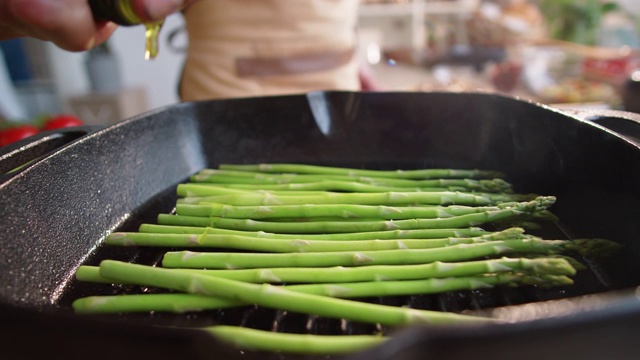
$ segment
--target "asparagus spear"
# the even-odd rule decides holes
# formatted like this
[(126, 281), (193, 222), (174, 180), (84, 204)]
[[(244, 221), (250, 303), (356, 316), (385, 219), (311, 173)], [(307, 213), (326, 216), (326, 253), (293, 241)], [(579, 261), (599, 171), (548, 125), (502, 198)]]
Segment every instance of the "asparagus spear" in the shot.
[(501, 178), (489, 179), (434, 179), (422, 180), (364, 177), (341, 175), (286, 174), (268, 174), (255, 172), (243, 172), (213, 169), (206, 169), (190, 177), (190, 182), (201, 183), (230, 184), (263, 185), (266, 184), (297, 184), (312, 183), (329, 180), (346, 181), (379, 186), (410, 187), (460, 187), (475, 191), (498, 192), (512, 192), (512, 185)]
[(240, 190), (255, 191), (259, 190), (272, 191), (304, 191), (359, 192), (388, 192), (392, 191), (401, 192), (424, 192), (463, 191), (494, 192), (507, 192), (510, 190), (503, 188), (498, 191), (489, 186), (482, 186), (479, 184), (475, 186), (458, 186), (451, 184), (443, 184), (439, 186), (394, 186), (388, 185), (370, 184), (353, 181), (331, 180), (322, 180), (322, 181), (302, 183), (274, 184), (254, 184), (232, 183), (190, 183), (205, 186), (214, 186)]
[(500, 232), (478, 237), (429, 239), (371, 240), (353, 240), (347, 241), (325, 240), (311, 240), (249, 237), (234, 235), (221, 235), (205, 234), (201, 235), (185, 234), (153, 234), (133, 232), (118, 232), (108, 235), (105, 240), (105, 244), (120, 246), (153, 246), (197, 248), (204, 247), (279, 253), (294, 252), (327, 252), (350, 251), (367, 251), (401, 249), (420, 249), (435, 248), (461, 244), (466, 244), (506, 239), (523, 238), (524, 236), (519, 228), (512, 228)]
[(144, 283), (150, 286), (215, 297), (271, 308), (335, 318), (342, 318), (356, 321), (393, 326), (416, 324), (483, 324), (496, 322), (492, 319), (463, 315), (454, 313), (412, 309), (374, 304), (302, 293), (288, 290), (278, 286), (264, 284), (260, 285), (247, 283), (211, 276), (207, 276), (169, 269), (133, 264), (111, 260), (103, 260), (100, 265), (100, 274), (104, 277), (131, 283)]
[[(464, 277), (440, 278), (433, 278), (420, 280), (382, 281), (339, 283), (324, 283), (281, 286), (281, 288), (294, 292), (339, 298), (356, 298), (386, 296), (401, 296), (442, 293), (452, 291), (469, 290), (491, 288), (502, 285), (514, 287), (526, 285), (545, 286), (545, 287), (570, 285), (574, 282), (569, 277), (562, 275), (546, 275), (514, 273), (498, 273)], [(180, 312), (216, 309), (249, 305), (251, 304), (244, 301), (199, 295), (175, 293), (176, 294), (153, 294), (98, 296), (92, 296), (78, 299), (73, 302), (72, 306), (77, 313), (107, 313), (160, 311), (167, 312)], [(209, 275), (217, 278), (227, 279), (213, 275)], [(138, 285), (147, 286), (146, 282)]]
[(549, 258), (562, 259), (568, 262), (575, 271), (580, 271), (587, 270), (588, 267), (573, 257), (568, 255), (558, 254), (547, 255), (535, 254), (523, 254), (521, 255), (523, 258), (532, 259)]
[(500, 273), (496, 274), (486, 274), (470, 277), (434, 278), (419, 280), (381, 281), (365, 282), (312, 284), (290, 285), (285, 287), (293, 291), (332, 297), (347, 298), (355, 298), (379, 296), (396, 296), (441, 293), (451, 291), (490, 288), (499, 285), (514, 286), (530, 285), (543, 286), (553, 286), (570, 285), (574, 282), (568, 277), (563, 275), (544, 275), (513, 273)]
[(541, 196), (529, 202), (502, 203), (497, 206), (413, 206), (397, 206), (342, 204), (277, 205), (265, 206), (236, 206), (224, 204), (177, 204), (175, 214), (189, 216), (261, 219), (287, 218), (312, 218), (323, 217), (362, 218), (395, 220), (421, 218), (444, 218), (487, 211), (497, 211), (503, 209), (510, 209), (527, 213), (537, 213), (545, 210), (555, 202), (555, 197), (547, 196)]
[(224, 234), (256, 237), (263, 238), (271, 238), (275, 237), (279, 238), (315, 240), (344, 240), (393, 239), (405, 239), (410, 238), (417, 239), (455, 237), (469, 237), (486, 235), (492, 232), (476, 227), (448, 229), (427, 229), (405, 230), (394, 230), (374, 232), (345, 233), (337, 234), (279, 234), (260, 231), (255, 232), (223, 229), (207, 227), (179, 226), (148, 224), (141, 224), (138, 231), (142, 233), (155, 233), (194, 234), (198, 235), (205, 234)]
[[(207, 177), (214, 175), (223, 175), (242, 178), (247, 178), (258, 179), (278, 177), (284, 179), (302, 176), (309, 176), (309, 174), (283, 173), (266, 173), (258, 171), (230, 170), (223, 169), (219, 168), (205, 168), (193, 176)], [(314, 181), (320, 178), (318, 175), (314, 175)], [(195, 179), (192, 175), (191, 180), (194, 181), (199, 181), (199, 179)]]
[(317, 196), (330, 194), (334, 193), (329, 191), (311, 190), (247, 190), (239, 189), (223, 186), (218, 186), (213, 184), (191, 183), (184, 183), (177, 186), (176, 191), (177, 195), (183, 197), (221, 196), (230, 195), (247, 194), (255, 193), (262, 194), (266, 196), (291, 196), (295, 195), (300, 196), (306, 196), (310, 195)]
[[(233, 189), (255, 191), (259, 190), (274, 191), (288, 191), (292, 190), (299, 191), (333, 191), (356, 192), (387, 192), (391, 191), (406, 192), (416, 191), (431, 192), (454, 191), (464, 191), (469, 189), (460, 186), (420, 187), (404, 187), (386, 186), (367, 184), (350, 181), (328, 180), (324, 180), (319, 182), (296, 184), (236, 184), (232, 183), (228, 184), (216, 184), (213, 186)], [(184, 185), (212, 186), (214, 184), (206, 183), (192, 183)]]
[(460, 169), (428, 169), (406, 170), (370, 170), (351, 168), (322, 166), (299, 164), (220, 164), (219, 168), (225, 170), (235, 170), (274, 173), (293, 173), (316, 174), (326, 174), (381, 177), (411, 179), (448, 178), (498, 178), (503, 177), (502, 173), (494, 171), (471, 169), (472, 170)]
[(445, 218), (393, 220), (353, 221), (293, 221), (289, 222), (281, 221), (273, 222), (248, 219), (237, 219), (217, 217), (204, 217), (162, 214), (158, 214), (158, 223), (164, 225), (175, 225), (209, 227), (248, 231), (262, 231), (278, 233), (303, 234), (366, 232), (396, 230), (429, 229), (442, 228), (463, 228), (506, 219), (512, 219), (522, 214), (520, 210), (510, 209), (502, 209), (495, 211), (488, 211)]
[[(222, 270), (181, 269), (178, 271), (187, 271), (207, 275), (211, 275), (239, 281), (254, 283), (320, 283), (329, 281), (336, 283), (367, 281), (411, 280), (447, 277), (472, 276), (487, 273), (514, 272), (521, 272), (537, 274), (574, 276), (576, 271), (571, 258), (551, 257), (530, 259), (526, 258), (505, 258), (458, 262), (443, 262), (437, 261), (432, 263), (415, 265), (377, 265), (357, 267), (281, 268), (269, 268)], [(113, 283), (113, 279), (107, 279), (100, 276), (98, 267), (83, 265), (76, 270), (76, 279), (80, 281), (104, 283)]]
[[(90, 296), (79, 298), (73, 301), (72, 306), (76, 313), (81, 314), (132, 313), (141, 312), (158, 312), (181, 313), (201, 311), (211, 309), (219, 309), (242, 306), (241, 302), (228, 299), (202, 295), (178, 293), (165, 293), (161, 294), (141, 294), (119, 295), (102, 295)], [(129, 282), (120, 282), (130, 285), (135, 285)], [(114, 282), (111, 280), (104, 282)]]
[[(316, 204), (349, 204), (372, 205), (414, 205), (418, 204), (429, 205), (461, 205), (480, 206), (493, 205), (507, 202), (530, 201), (534, 199), (536, 195), (515, 194), (473, 193), (451, 192), (397, 192), (375, 193), (324, 193), (317, 195), (278, 195), (266, 192), (246, 192), (224, 195), (200, 196), (191, 196), (179, 199), (177, 203), (222, 203), (230, 205), (293, 205)], [(202, 194), (209, 191), (203, 186)], [(191, 192), (195, 192), (192, 188)]]
[(163, 266), (171, 268), (208, 268), (229, 269), (275, 267), (304, 267), (345, 266), (423, 264), (438, 261), (460, 261), (476, 259), (483, 257), (515, 253), (559, 254), (569, 249), (586, 249), (589, 245), (577, 245), (570, 241), (560, 240), (545, 240), (534, 238), (512, 240), (500, 240), (469, 244), (454, 245), (442, 248), (426, 249), (411, 249), (368, 251), (355, 252), (351, 251), (344, 252), (282, 253), (269, 254), (259, 253), (217, 253), (182, 251), (167, 252), (164, 256), (162, 262)]
[(292, 354), (318, 355), (345, 354), (355, 352), (374, 347), (384, 342), (389, 338), (377, 335), (323, 335), (301, 334), (281, 333), (234, 326), (219, 325), (202, 328), (202, 330), (207, 331), (219, 338), (232, 344), (241, 349), (248, 349), (260, 351), (281, 352)]

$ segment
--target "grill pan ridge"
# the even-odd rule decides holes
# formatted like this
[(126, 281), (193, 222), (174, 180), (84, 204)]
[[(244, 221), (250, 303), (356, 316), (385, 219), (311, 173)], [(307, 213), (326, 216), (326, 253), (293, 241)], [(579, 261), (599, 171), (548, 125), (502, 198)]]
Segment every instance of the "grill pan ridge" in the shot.
[[(107, 233), (116, 230), (134, 231), (141, 222), (152, 223), (158, 213), (171, 211), (176, 199), (174, 187), (196, 171), (223, 163), (292, 162), (381, 169), (432, 167), (483, 168), (503, 171), (519, 191), (556, 195), (558, 199), (552, 210), (562, 222), (539, 230), (544, 238), (602, 237), (622, 243), (625, 249), (614, 258), (594, 263), (584, 259), (591, 269), (578, 277), (574, 286), (557, 290), (543, 290), (534, 288), (452, 292), (439, 295), (361, 299), (374, 302), (448, 311), (479, 310), (506, 306), (520, 312), (518, 305), (533, 302), (542, 304), (593, 294), (621, 294), (607, 299), (603, 306), (563, 316), (492, 327), (480, 333), (468, 329), (413, 328), (400, 330), (393, 339), (378, 348), (348, 357), (354, 359), (457, 359), (484, 352), (497, 359), (579, 356), (583, 358), (632, 359), (640, 329), (640, 307), (636, 288), (640, 283), (640, 212), (636, 206), (640, 201), (640, 147), (597, 124), (533, 103), (498, 95), (465, 93), (377, 93), (321, 92), (312, 94), (185, 103), (153, 111), (85, 135), (7, 176), (0, 186), (0, 257), (0, 326), (9, 354), (21, 359), (38, 350), (58, 351), (72, 357), (168, 358), (178, 355), (187, 358), (298, 358), (279, 354), (242, 354), (199, 333), (184, 333), (149, 325), (198, 325), (222, 322), (278, 331), (329, 334), (373, 333), (374, 326), (252, 307), (178, 317), (160, 314), (113, 317), (79, 317), (71, 314), (70, 303), (76, 297), (114, 289), (73, 282), (73, 272), (81, 263), (94, 264), (106, 257), (151, 264), (159, 262), (162, 250), (113, 249), (100, 245)], [(29, 347), (26, 341), (42, 341), (43, 347)], [(130, 292), (142, 292), (148, 289), (131, 288)], [(101, 351), (109, 343), (118, 347)]]

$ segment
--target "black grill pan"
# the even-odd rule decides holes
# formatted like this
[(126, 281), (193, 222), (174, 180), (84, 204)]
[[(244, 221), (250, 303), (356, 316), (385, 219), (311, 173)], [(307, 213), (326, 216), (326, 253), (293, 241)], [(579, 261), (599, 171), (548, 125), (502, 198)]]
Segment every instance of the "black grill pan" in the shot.
[[(68, 306), (75, 296), (88, 295), (96, 289), (73, 281), (74, 270), (83, 263), (94, 263), (106, 257), (149, 263), (157, 262), (161, 252), (104, 248), (100, 243), (111, 230), (135, 230), (141, 222), (153, 222), (159, 212), (170, 212), (175, 201), (174, 187), (202, 168), (225, 163), (290, 162), (378, 169), (436, 167), (495, 169), (504, 172), (518, 191), (554, 195), (559, 199), (552, 209), (562, 222), (541, 232), (547, 238), (602, 237), (622, 243), (625, 251), (600, 263), (584, 259), (591, 271), (579, 277), (575, 286), (557, 291), (524, 289), (484, 292), (463, 292), (421, 297), (364, 300), (450, 311), (489, 311), (496, 306), (513, 315), (531, 314), (527, 304), (538, 304), (538, 312), (512, 325), (490, 327), (481, 333), (462, 328), (413, 328), (400, 331), (393, 339), (379, 348), (346, 357), (353, 359), (461, 359), (476, 356), (495, 359), (536, 358), (631, 359), (638, 355), (636, 339), (640, 334), (640, 305), (637, 288), (640, 283), (640, 149), (633, 136), (622, 136), (607, 128), (616, 117), (634, 118), (630, 113), (606, 114), (601, 126), (597, 116), (562, 112), (541, 105), (499, 95), (470, 93), (375, 93), (319, 92), (311, 94), (184, 103), (147, 113), (106, 128), (85, 128), (41, 134), (38, 138), (3, 148), (0, 157), (0, 327), (4, 352), (11, 358), (32, 358), (37, 354), (58, 354), (65, 358), (181, 358), (204, 359), (296, 358), (279, 354), (240, 353), (202, 334), (150, 326), (156, 324), (191, 324), (221, 321), (271, 329), (275, 320), (283, 320), (279, 331), (307, 331), (317, 333), (361, 333), (373, 330), (360, 324), (343, 325), (339, 319), (315, 319), (304, 316), (254, 308), (198, 316), (186, 321), (169, 316), (75, 317)], [(564, 303), (571, 311), (549, 318), (544, 311), (561, 309)]]

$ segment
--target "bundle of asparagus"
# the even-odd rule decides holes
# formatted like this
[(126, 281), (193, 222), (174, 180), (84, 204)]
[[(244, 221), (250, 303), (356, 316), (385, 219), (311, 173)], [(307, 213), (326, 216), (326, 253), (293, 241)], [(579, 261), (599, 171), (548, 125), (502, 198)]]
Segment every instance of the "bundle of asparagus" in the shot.
[[(497, 320), (448, 312), (421, 310), (360, 302), (361, 297), (427, 294), (502, 286), (565, 286), (573, 283), (572, 277), (583, 265), (567, 254), (605, 254), (618, 248), (607, 240), (591, 239), (576, 241), (542, 239), (525, 233), (522, 227), (509, 227), (556, 219), (548, 209), (555, 203), (555, 197), (516, 193), (498, 172), (479, 170), (431, 169), (385, 171), (289, 164), (223, 165), (216, 169), (204, 169), (176, 188), (179, 196), (174, 214), (158, 214), (158, 224), (142, 224), (137, 232), (115, 232), (107, 237), (105, 243), (114, 246), (146, 246), (181, 248), (185, 250), (165, 252), (161, 266), (148, 266), (104, 259), (98, 266), (79, 266), (76, 275), (77, 280), (101, 283), (130, 284), (165, 289), (164, 293), (101, 296), (79, 298), (72, 304), (77, 313), (171, 312), (179, 313), (251, 305), (397, 327), (413, 324), (494, 324)], [(385, 340), (388, 334), (345, 336), (327, 336), (275, 333), (246, 328), (220, 325), (203, 329), (242, 348), (300, 353), (344, 353), (373, 346)]]

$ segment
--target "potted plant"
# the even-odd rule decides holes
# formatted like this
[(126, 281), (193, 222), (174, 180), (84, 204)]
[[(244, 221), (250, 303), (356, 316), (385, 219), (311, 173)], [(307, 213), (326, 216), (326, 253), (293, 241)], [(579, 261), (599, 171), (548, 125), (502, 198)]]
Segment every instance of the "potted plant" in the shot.
[(550, 37), (556, 39), (575, 43), (590, 46), (596, 45), (598, 32), (603, 16), (609, 12), (617, 9), (618, 5), (614, 2), (598, 0), (542, 0), (540, 3), (540, 8), (545, 17)]

